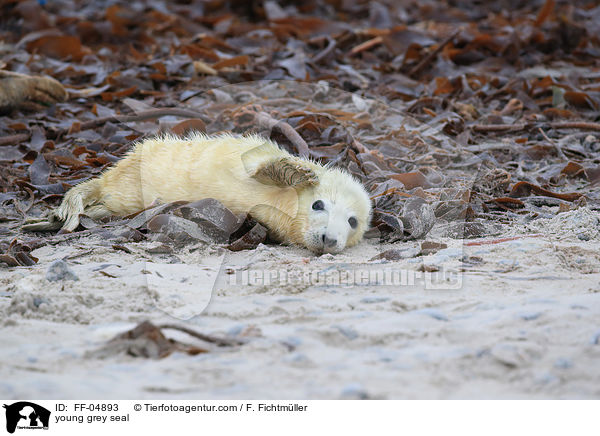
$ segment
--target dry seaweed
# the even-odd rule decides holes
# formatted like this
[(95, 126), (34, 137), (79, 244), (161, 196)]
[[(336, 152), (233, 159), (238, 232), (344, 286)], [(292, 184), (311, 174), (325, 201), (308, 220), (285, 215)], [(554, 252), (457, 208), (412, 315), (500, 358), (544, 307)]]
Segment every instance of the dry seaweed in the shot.
[[(345, 168), (367, 186), (375, 207), (370, 236), (392, 241), (424, 237), (436, 222), (483, 233), (480, 222), (535, 219), (548, 206), (561, 210), (583, 202), (598, 210), (600, 173), (600, 83), (599, 56), (600, 6), (593, 2), (412, 2), (314, 1), (301, 5), (288, 2), (175, 2), (117, 1), (110, 4), (69, 0), (60, 4), (28, 0), (2, 4), (0, 23), (0, 68), (25, 74), (53, 76), (69, 90), (69, 100), (50, 105), (37, 102), (0, 115), (0, 203), (3, 264), (26, 265), (36, 261), (24, 248), (59, 241), (61, 236), (23, 235), (18, 230), (26, 215), (39, 216), (59, 203), (66, 189), (101, 172), (129, 150), (133, 141), (158, 132), (257, 132), (271, 137), (289, 151)], [(83, 226), (113, 240), (111, 244), (148, 236), (170, 244), (196, 240), (225, 243), (232, 249), (251, 249), (267, 239), (265, 229), (249, 220), (243, 226), (220, 206), (213, 207), (222, 214), (211, 218), (191, 204), (156, 208), (115, 223), (94, 223), (82, 218)], [(120, 225), (137, 230), (128, 234)]]

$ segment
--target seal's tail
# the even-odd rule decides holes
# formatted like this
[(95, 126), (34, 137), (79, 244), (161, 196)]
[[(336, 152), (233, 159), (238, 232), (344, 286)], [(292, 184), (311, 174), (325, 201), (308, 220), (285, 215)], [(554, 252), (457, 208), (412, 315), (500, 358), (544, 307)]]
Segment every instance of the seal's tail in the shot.
[(94, 219), (99, 219), (111, 215), (110, 211), (101, 203), (101, 184), (99, 179), (93, 179), (80, 184), (70, 189), (66, 194), (60, 206), (55, 210), (49, 213), (46, 219), (38, 222), (34, 220), (30, 220), (21, 228), (26, 231), (46, 231), (62, 229), (64, 231), (73, 231), (78, 227), (80, 214), (84, 214)]

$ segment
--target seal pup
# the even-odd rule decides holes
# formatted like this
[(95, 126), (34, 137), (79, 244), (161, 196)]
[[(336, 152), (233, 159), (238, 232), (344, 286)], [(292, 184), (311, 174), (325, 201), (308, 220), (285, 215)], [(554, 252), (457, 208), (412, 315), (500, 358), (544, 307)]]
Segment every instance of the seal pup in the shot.
[(318, 253), (336, 253), (359, 242), (368, 228), (371, 216), (371, 201), (363, 185), (344, 170), (292, 155), (280, 148), (275, 142), (256, 135), (236, 136), (225, 134), (213, 136), (195, 133), (185, 137), (163, 135), (141, 141), (123, 158), (97, 178), (76, 185), (67, 192), (60, 206), (49, 214), (46, 221), (23, 226), (24, 230), (34, 231), (63, 229), (71, 232), (78, 227), (80, 213), (96, 219), (113, 215), (126, 216), (140, 211), (158, 202), (195, 201), (206, 198), (215, 198), (236, 214), (248, 214), (268, 228), (270, 237), (283, 243), (299, 245)]

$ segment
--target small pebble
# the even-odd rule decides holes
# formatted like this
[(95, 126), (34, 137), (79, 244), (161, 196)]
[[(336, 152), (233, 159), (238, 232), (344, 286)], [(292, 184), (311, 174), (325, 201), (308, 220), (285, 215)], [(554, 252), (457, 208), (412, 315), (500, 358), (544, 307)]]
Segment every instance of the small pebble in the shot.
[(592, 336), (591, 343), (593, 345), (600, 345), (600, 330), (599, 330)]
[(39, 308), (40, 305), (45, 303), (46, 305), (48, 302), (49, 301), (44, 298), (36, 297), (34, 297), (33, 300), (33, 305), (37, 308)]
[(530, 321), (538, 319), (542, 314), (542, 312), (529, 312), (527, 313), (523, 313), (519, 314), (519, 318), (526, 321)]
[(294, 347), (296, 347), (300, 346), (303, 342), (303, 341), (300, 337), (294, 336), (288, 336), (284, 341), (285, 343), (290, 345)]
[(577, 233), (577, 238), (583, 241), (589, 241), (591, 239), (589, 234), (584, 233), (579, 233), (578, 235)]
[(284, 356), (283, 361), (288, 363), (297, 364), (310, 364), (311, 362), (309, 358), (304, 354), (302, 353), (295, 352), (288, 355)]
[(57, 260), (50, 265), (47, 271), (46, 275), (46, 279), (49, 281), (70, 280), (77, 281), (80, 279), (73, 273), (64, 260)]
[(369, 304), (386, 302), (387, 301), (390, 299), (386, 297), (365, 297), (360, 300), (361, 303)]
[(345, 386), (342, 390), (341, 395), (342, 399), (353, 399), (366, 400), (370, 398), (367, 392), (363, 387), (363, 386), (358, 383), (352, 383)]
[(431, 317), (437, 320), (444, 321), (448, 321), (448, 317), (442, 312), (436, 309), (430, 308), (423, 308), (425, 309), (415, 310), (414, 313), (426, 315)]
[(350, 327), (339, 326), (335, 325), (337, 326), (332, 326), (336, 329), (349, 340), (353, 340), (359, 337), (358, 333), (355, 330)]
[(554, 367), (560, 369), (567, 369), (572, 368), (573, 364), (571, 360), (566, 358), (558, 358), (554, 363)]
[(560, 383), (560, 379), (556, 376), (550, 373), (545, 373), (540, 375), (535, 378), (535, 382), (541, 385), (552, 385)]

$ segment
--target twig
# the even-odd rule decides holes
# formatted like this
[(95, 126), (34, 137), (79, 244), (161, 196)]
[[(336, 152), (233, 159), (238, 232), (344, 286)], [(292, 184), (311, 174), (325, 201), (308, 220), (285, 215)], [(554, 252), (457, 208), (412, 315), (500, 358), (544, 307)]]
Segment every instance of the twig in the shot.
[[(141, 121), (158, 118), (165, 116), (175, 116), (193, 118), (200, 118), (206, 121), (206, 116), (198, 112), (192, 110), (181, 108), (157, 108), (144, 111), (131, 115), (120, 115), (103, 117), (81, 123), (80, 130), (85, 130), (98, 127), (108, 122), (119, 122), (123, 123)], [(58, 132), (57, 136), (60, 136), (66, 133), (70, 129), (63, 129)]]
[(29, 139), (31, 135), (30, 133), (19, 133), (21, 134), (17, 134), (8, 136), (0, 137), (0, 146), (5, 146), (17, 144), (21, 142), (25, 141)]
[[(533, 127), (533, 123), (522, 123), (518, 124), (476, 124), (469, 126), (473, 131), (485, 133), (486, 132), (504, 132), (525, 130)], [(541, 123), (540, 127), (547, 127), (555, 129), (572, 129), (587, 130), (600, 131), (600, 123), (588, 122), (553, 122), (549, 123)]]
[(276, 105), (274, 106), (288, 105), (292, 105), (296, 108), (302, 105), (307, 106), (307, 102), (305, 101), (293, 98), (284, 97), (284, 98), (263, 99), (257, 102), (259, 104), (265, 106), (269, 106)]
[(276, 129), (286, 136), (289, 141), (294, 145), (300, 156), (305, 157), (310, 156), (310, 151), (308, 145), (293, 127), (286, 122), (277, 120), (267, 113), (258, 109), (253, 109), (250, 107), (246, 107), (239, 110), (237, 114), (237, 117), (248, 115), (252, 116), (258, 127), (269, 130)]
[(243, 341), (235, 339), (223, 338), (216, 337), (197, 332), (194, 330), (184, 327), (172, 324), (163, 324), (158, 326), (159, 329), (168, 329), (177, 330), (185, 333), (191, 336), (202, 340), (210, 343), (214, 343), (219, 346), (231, 346), (242, 345), (245, 343)]
[(554, 146), (560, 158), (561, 158), (568, 161), (569, 160), (567, 156), (564, 153), (561, 148), (555, 141), (548, 137), (544, 131), (541, 127), (538, 129), (544, 138)]
[(521, 124), (479, 124), (471, 125), (470, 127), (473, 131), (480, 132), (503, 132), (524, 130), (531, 126), (528, 124), (523, 123)]
[(559, 129), (561, 128), (570, 129), (591, 130), (600, 131), (600, 123), (588, 122), (554, 122), (549, 124), (551, 128)]
[(445, 39), (431, 52), (424, 58), (413, 68), (409, 71), (408, 76), (413, 77), (420, 73), (424, 68), (430, 64), (441, 50), (448, 44), (460, 33), (461, 29), (457, 29), (450, 35)]
[(528, 235), (523, 235), (519, 236), (502, 238), (498, 239), (480, 241), (468, 242), (464, 243), (464, 246), (470, 246), (491, 245), (511, 241), (526, 238), (533, 238), (542, 237), (544, 234), (532, 234)]
[(485, 97), (483, 100), (484, 103), (487, 103), (493, 100), (498, 96), (513, 88), (515, 84), (521, 80), (523, 80), (518, 78), (514, 78), (509, 80), (506, 84), (499, 89)]
[(571, 134), (560, 137), (559, 142), (561, 146), (573, 140), (579, 139), (581, 138), (585, 138), (590, 135), (597, 139), (600, 135), (599, 133), (581, 132)]
[(319, 53), (312, 58), (312, 62), (317, 63), (318, 63), (329, 56), (335, 48), (337, 44), (335, 39), (328, 35), (326, 36), (328, 43), (328, 45)]
[(260, 125), (271, 129), (276, 128), (288, 138), (296, 148), (300, 156), (304, 157), (308, 157), (310, 153), (308, 145), (293, 127), (284, 121), (279, 121), (273, 118), (267, 112), (258, 112), (256, 115), (256, 119), (259, 124)]
[(351, 144), (357, 151), (359, 153), (368, 153), (372, 151), (369, 149), (356, 139), (353, 139), (352, 143)]
[(22, 243), (31, 246), (32, 250), (42, 247), (46, 245), (55, 245), (64, 242), (82, 237), (93, 235), (92, 231), (87, 229), (82, 231), (70, 233), (58, 234), (46, 238), (42, 238), (30, 239)]
[(28, 206), (24, 209), (21, 208), (21, 204), (17, 197), (16, 199), (15, 197), (14, 204), (15, 208), (18, 213), (24, 218), (25, 218), (27, 214), (32, 207), (35, 201), (35, 195), (31, 189), (24, 185), (23, 189), (27, 191), (29, 195), (29, 201), (30, 199)]
[(369, 49), (382, 43), (384, 41), (383, 40), (382, 36), (377, 36), (356, 46), (350, 51), (350, 55), (355, 55), (361, 52)]

